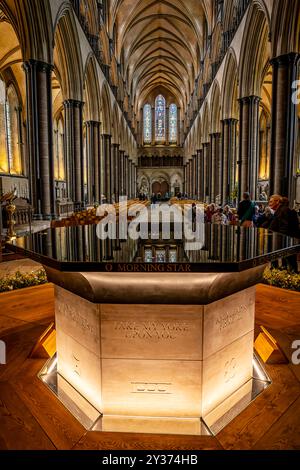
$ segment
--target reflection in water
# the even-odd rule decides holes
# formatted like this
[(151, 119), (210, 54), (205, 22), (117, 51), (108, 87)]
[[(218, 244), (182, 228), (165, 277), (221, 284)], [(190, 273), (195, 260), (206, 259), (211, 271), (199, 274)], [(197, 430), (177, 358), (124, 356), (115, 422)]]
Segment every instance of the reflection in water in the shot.
[(233, 263), (248, 260), (266, 255), (292, 247), (300, 247), (300, 242), (295, 239), (261, 229), (245, 228), (206, 224), (205, 229), (205, 241), (202, 249), (191, 251), (184, 251), (184, 240), (145, 240), (98, 240), (96, 232), (96, 226), (89, 226), (67, 227), (51, 229), (25, 237), (17, 239), (14, 244), (37, 254), (46, 256), (62, 262), (104, 262), (129, 263), (133, 262), (152, 263), (178, 263), (182, 262), (197, 263)]

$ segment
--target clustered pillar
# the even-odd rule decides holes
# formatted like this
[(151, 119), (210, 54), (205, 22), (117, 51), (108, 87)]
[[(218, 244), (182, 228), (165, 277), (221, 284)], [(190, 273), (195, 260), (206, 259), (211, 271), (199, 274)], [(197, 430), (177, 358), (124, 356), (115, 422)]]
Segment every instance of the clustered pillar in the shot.
[(297, 69), (299, 65), (300, 54), (293, 53), (280, 56), (272, 60), (273, 70), (272, 115), (271, 161), (271, 173), (270, 192), (287, 196), (292, 203), (295, 196), (295, 190), (293, 186), (293, 177), (295, 170), (294, 160), (296, 152), (296, 138), (297, 120), (296, 103), (292, 96), (295, 91), (293, 85), (297, 77)]
[(82, 204), (84, 200), (84, 188), (83, 149), (83, 121), (82, 116), (83, 106), (83, 102), (71, 99), (64, 102), (65, 114), (65, 149), (66, 163), (67, 189), (68, 197), (78, 204)]
[(260, 98), (256, 96), (248, 96), (240, 99), (240, 138), (239, 161), (239, 196), (240, 200), (244, 192), (249, 192), (251, 197), (256, 200), (258, 171), (258, 150), (259, 128), (259, 106)]
[(103, 192), (105, 199), (107, 203), (112, 203), (112, 198), (111, 175), (111, 135), (106, 134), (102, 134), (101, 139), (102, 137), (102, 153), (103, 171), (104, 169), (103, 176)]
[(30, 186), (31, 199), (36, 219), (52, 219), (55, 215), (54, 177), (53, 142), (52, 115), (52, 104), (51, 77), (53, 66), (46, 63), (34, 60), (28, 60), (24, 65), (26, 76), (27, 108), (27, 134), (29, 154), (29, 164)]
[(94, 121), (86, 121), (86, 139), (87, 161), (88, 189), (88, 199), (89, 203), (99, 203), (101, 199), (101, 138), (100, 134), (101, 126), (100, 122)]
[(237, 120), (232, 118), (222, 120), (223, 131), (222, 132), (222, 152), (223, 156), (222, 167), (222, 201), (224, 205), (230, 202), (232, 194), (235, 188), (236, 174), (236, 142)]

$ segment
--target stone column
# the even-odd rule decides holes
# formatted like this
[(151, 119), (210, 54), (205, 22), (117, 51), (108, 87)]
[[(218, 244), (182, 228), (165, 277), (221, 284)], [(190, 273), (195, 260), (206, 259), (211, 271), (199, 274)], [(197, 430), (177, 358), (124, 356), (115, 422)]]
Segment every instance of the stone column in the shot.
[(65, 114), (65, 138), (66, 160), (67, 189), (68, 195), (75, 203), (82, 203), (84, 200), (84, 184), (83, 177), (84, 179), (83, 160), (83, 119), (82, 112), (84, 103), (76, 100), (68, 100), (64, 102)]
[(128, 176), (128, 156), (126, 155), (124, 155), (124, 188), (125, 194), (129, 199), (129, 193)]
[(188, 182), (187, 186), (188, 188), (187, 193), (188, 197), (191, 197), (191, 190), (192, 192), (191, 185), (191, 160), (189, 160), (187, 164), (187, 170)]
[(195, 155), (193, 155), (193, 161), (192, 172), (192, 176), (193, 188), (192, 195), (193, 199), (196, 195), (197, 193), (197, 156)]
[(187, 161), (186, 166), (186, 193), (188, 196), (190, 191), (189, 184), (189, 161)]
[(55, 204), (53, 141), (52, 93), (51, 81), (51, 77), (53, 66), (49, 64), (33, 60), (28, 60), (24, 65), (26, 76), (27, 119), (27, 138), (29, 154), (30, 199), (33, 206), (36, 219), (44, 219), (48, 220), (55, 217), (56, 210)]
[(89, 202), (100, 202), (101, 190), (100, 180), (101, 162), (101, 154), (100, 133), (101, 123), (96, 121), (86, 121), (86, 139), (87, 159), (88, 191), (88, 196)]
[(222, 183), (222, 203), (227, 204), (230, 200), (230, 195), (234, 188), (236, 177), (235, 170), (236, 172), (236, 135), (237, 119), (230, 118), (222, 121), (223, 130), (222, 133)]
[(137, 195), (137, 170), (138, 168), (136, 164), (133, 164), (134, 172), (134, 180), (133, 184), (134, 192), (134, 196), (136, 199)]
[(220, 153), (221, 133), (212, 133), (211, 136), (211, 151), (210, 174), (210, 191), (209, 193), (211, 202), (215, 202), (216, 198), (220, 193), (221, 184), (220, 183), (221, 172), (220, 163)]
[(151, 112), (152, 120), (152, 144), (154, 147), (155, 143), (155, 107), (152, 107), (151, 110), (152, 114)]
[(135, 181), (136, 181), (135, 176), (135, 165), (133, 161), (132, 163), (132, 197), (134, 198), (136, 197), (136, 193), (135, 186), (136, 186)]
[(203, 165), (203, 152), (200, 148), (200, 150), (197, 150), (197, 157), (198, 165), (197, 176), (197, 188), (198, 186), (197, 194), (197, 198), (202, 202), (204, 199), (204, 184)]
[(132, 163), (129, 157), (128, 160), (128, 185), (129, 189), (128, 191), (129, 199), (132, 199)]
[(114, 173), (113, 171), (114, 176), (112, 189), (114, 194), (115, 194), (115, 198), (116, 202), (118, 202), (120, 193), (120, 185), (119, 187), (120, 179), (120, 150), (119, 152), (120, 145), (118, 144), (113, 144), (112, 148), (114, 167)]
[(190, 162), (190, 195), (191, 199), (193, 197), (194, 189), (194, 157), (192, 154)]
[(166, 119), (165, 126), (166, 138), (165, 145), (169, 145), (170, 140), (169, 131), (169, 106), (167, 106), (166, 109), (166, 113), (165, 115)]
[(119, 179), (120, 195), (124, 196), (125, 194), (125, 153), (123, 150), (120, 150), (119, 155), (120, 153), (120, 168)]
[(111, 183), (111, 135), (106, 134), (102, 134), (101, 139), (102, 137), (102, 155), (103, 177), (103, 193), (106, 197), (106, 202), (111, 203), (112, 192)]
[(184, 164), (183, 169), (183, 176), (184, 174), (183, 183), (183, 193), (187, 192), (186, 191), (187, 185), (187, 169), (186, 164)]
[(210, 177), (211, 179), (210, 170), (210, 143), (203, 143), (203, 165), (204, 185), (204, 201), (207, 202), (211, 203), (210, 196)]
[(179, 107), (177, 107), (177, 145), (180, 146), (181, 146), (182, 139), (181, 138), (181, 122), (180, 118), (181, 114), (181, 108)]
[(295, 167), (294, 162), (297, 134), (297, 115), (296, 104), (293, 99), (294, 90), (293, 83), (297, 78), (297, 68), (300, 58), (300, 54), (292, 53), (274, 58), (271, 62), (273, 66), (272, 112), (271, 160), (270, 183), (270, 194), (280, 194), (288, 197), (292, 204), (294, 201), (296, 192), (293, 183), (293, 179)]
[(240, 99), (240, 118), (239, 163), (239, 200), (241, 199), (244, 192), (250, 192), (251, 198), (256, 199), (257, 194), (258, 166), (259, 160), (258, 156), (259, 122), (259, 106), (260, 98), (256, 96), (248, 96)]

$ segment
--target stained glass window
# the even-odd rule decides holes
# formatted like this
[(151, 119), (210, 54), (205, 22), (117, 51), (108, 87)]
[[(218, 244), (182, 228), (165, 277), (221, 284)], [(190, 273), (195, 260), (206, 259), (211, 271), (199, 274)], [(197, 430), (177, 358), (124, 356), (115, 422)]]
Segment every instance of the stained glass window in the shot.
[(144, 142), (147, 143), (151, 143), (152, 139), (152, 111), (151, 106), (150, 104), (146, 104), (144, 107)]
[(169, 139), (170, 143), (177, 143), (177, 108), (176, 104), (171, 104), (169, 110)]
[(57, 181), (64, 181), (65, 177), (64, 162), (64, 128), (62, 116), (60, 116), (58, 120), (55, 120), (54, 125), (54, 176)]
[(156, 98), (155, 107), (155, 133), (156, 141), (164, 141), (165, 139), (166, 115), (165, 117), (166, 102), (165, 99), (162, 95), (160, 95)]
[(6, 89), (5, 83), (0, 79), (0, 173), (16, 174), (18, 175), (22, 173), (21, 156), (21, 129), (20, 124), (21, 120), (19, 103), (16, 91), (13, 85), (11, 85)]

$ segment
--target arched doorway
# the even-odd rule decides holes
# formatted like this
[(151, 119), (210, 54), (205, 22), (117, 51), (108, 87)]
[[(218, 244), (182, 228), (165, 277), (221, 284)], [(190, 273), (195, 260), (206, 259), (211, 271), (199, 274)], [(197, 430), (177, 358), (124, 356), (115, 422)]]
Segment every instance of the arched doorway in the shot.
[(169, 185), (166, 181), (158, 182), (160, 181), (155, 181), (152, 185), (152, 193), (156, 194), (156, 195), (160, 193), (163, 197), (164, 195), (165, 197), (166, 193), (169, 193)]

